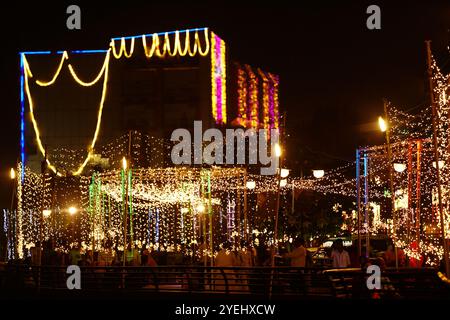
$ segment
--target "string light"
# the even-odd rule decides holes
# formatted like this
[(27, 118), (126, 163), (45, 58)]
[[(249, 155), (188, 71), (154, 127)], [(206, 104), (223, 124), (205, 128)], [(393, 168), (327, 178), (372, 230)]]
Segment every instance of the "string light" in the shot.
[(250, 109), (250, 113), (248, 114), (249, 120), (250, 118), (252, 128), (259, 128), (259, 112), (258, 89), (258, 79), (252, 70), (250, 66), (246, 65), (246, 70), (249, 78), (248, 83), (249, 81), (248, 94), (249, 92), (248, 101), (248, 108)]
[[(17, 228), (16, 232), (17, 238), (17, 244), (18, 256), (19, 258), (23, 258), (23, 251), (22, 249), (24, 245), (23, 226), (23, 186), (21, 181), (20, 180), (17, 184)], [(20, 178), (23, 174), (22, 172), (23, 168), (23, 167), (20, 163), (17, 167), (18, 175)]]
[[(129, 51), (126, 50), (126, 38), (121, 38), (120, 50), (117, 49), (113, 38), (100, 72), (92, 81), (86, 82), (80, 79), (72, 65), (67, 64), (71, 75), (79, 85), (87, 87), (95, 85), (103, 77), (103, 90), (97, 117), (96, 129), (86, 157), (79, 151), (60, 148), (48, 153), (47, 161), (48, 168), (61, 177), (63, 173), (58, 168), (70, 168), (75, 167), (71, 174), (76, 177), (62, 177), (60, 181), (62, 193), (66, 192), (65, 197), (75, 199), (73, 203), (80, 207), (79, 214), (71, 221), (80, 225), (79, 235), (70, 236), (73, 245), (76, 236), (81, 239), (83, 250), (91, 245), (90, 241), (100, 241), (109, 236), (119, 236), (122, 230), (120, 217), (123, 205), (123, 198), (120, 194), (120, 185), (117, 172), (113, 170), (100, 174), (92, 182), (90, 177), (80, 175), (91, 160), (109, 158), (111, 167), (117, 166), (118, 156), (125, 153), (127, 143), (110, 142), (107, 146), (95, 148), (96, 154), (93, 153), (100, 128), (103, 106), (107, 90), (108, 72), (111, 50), (116, 60), (124, 55), (129, 59), (134, 53), (134, 36)], [(133, 181), (130, 190), (130, 213), (132, 220), (130, 227), (136, 244), (141, 245), (147, 239), (155, 239), (153, 245), (161, 249), (180, 250), (176, 242), (176, 232), (183, 228), (183, 237), (186, 244), (194, 242), (199, 231), (199, 221), (194, 215), (190, 221), (189, 216), (204, 200), (204, 194), (200, 191), (198, 177), (192, 177), (185, 182), (184, 190), (180, 190), (178, 171), (169, 179), (164, 180), (165, 189), (148, 187), (150, 179), (161, 178), (161, 171), (146, 171), (141, 168), (135, 169), (133, 160), (133, 167), (128, 178), (133, 174)], [(44, 222), (45, 239), (56, 235), (58, 247), (67, 250), (67, 244), (63, 239), (71, 233), (70, 226), (64, 225), (61, 215), (69, 212), (65, 203), (52, 204), (50, 197), (53, 191), (52, 182), (54, 178), (47, 174), (43, 176), (31, 172), (28, 167), (23, 167), (22, 174), (26, 177), (23, 185), (25, 189), (24, 198), (25, 209), (20, 215), (24, 220), (26, 228), (26, 240), (23, 245), (28, 248), (37, 242), (39, 238), (36, 228), (40, 213), (34, 208), (52, 207), (51, 214), (57, 225), (51, 225), (49, 220)], [(214, 52), (216, 71), (217, 120), (221, 123), (226, 123), (226, 47), (224, 41), (212, 33), (210, 40), (208, 30), (204, 29), (205, 40), (203, 46), (197, 29), (192, 42), (189, 31), (185, 34), (183, 50), (179, 32), (175, 32), (174, 46), (170, 42), (169, 33), (164, 34), (163, 53), (160, 49), (160, 40), (157, 34), (153, 34), (151, 47), (147, 48), (146, 37), (141, 36), (146, 56), (150, 58), (155, 54), (161, 57), (168, 52), (170, 56), (200, 55), (205, 56)], [(225, 195), (232, 198), (236, 204), (236, 193), (243, 189), (242, 168), (228, 170), (222, 169), (211, 169), (211, 189), (218, 193), (212, 197), (208, 206), (214, 206), (218, 213), (221, 209)], [(22, 54), (24, 86), (30, 107), (30, 113), (37, 138), (39, 151), (45, 156), (45, 151), (40, 140), (39, 128), (35, 118), (33, 102), (28, 81), (33, 77), (27, 58)], [(255, 182), (255, 186), (249, 190), (249, 196), (265, 192), (274, 192), (277, 188), (276, 181), (261, 176), (248, 174), (248, 178)], [(148, 152), (150, 148), (145, 141), (154, 141), (150, 137), (136, 134), (137, 145), (145, 149), (144, 154), (139, 154), (138, 148), (133, 148), (131, 157), (135, 159), (143, 157), (148, 164), (156, 152)], [(52, 79), (48, 82), (39, 81), (38, 85), (48, 86), (55, 83), (68, 56), (64, 50), (60, 64)], [(252, 87), (252, 99), (258, 103), (259, 81), (253, 72), (256, 87)], [(182, 220), (172, 213), (180, 205), (185, 206), (184, 215)], [(68, 193), (75, 186), (68, 183), (72, 178), (80, 195), (74, 196)], [(157, 230), (158, 237), (148, 233), (149, 227)], [(170, 229), (176, 230), (169, 237), (165, 233)], [(289, 185), (289, 181), (285, 180), (283, 184)], [(269, 80), (269, 90), (273, 81)], [(264, 100), (267, 109), (268, 99)], [(165, 153), (159, 149), (157, 153)], [(193, 175), (199, 174), (194, 170)]]
[(269, 105), (269, 98), (270, 94), (269, 87), (269, 82), (267, 77), (264, 72), (260, 69), (258, 69), (258, 72), (262, 80), (263, 94), (263, 124), (264, 128), (270, 128)]
[[(68, 59), (68, 56), (67, 51), (64, 51), (62, 55), (61, 60), (55, 73), (53, 77), (49, 82), (45, 82), (38, 80), (36, 80), (36, 84), (37, 84), (40, 86), (49, 86), (53, 84), (57, 79), (61, 71), (64, 64), (64, 61)], [(29, 74), (31, 78), (32, 77), (31, 72), (31, 70)]]
[(126, 42), (124, 37), (122, 37), (120, 42), (120, 46), (119, 53), (117, 53), (114, 39), (111, 40), (110, 47), (112, 50), (113, 55), (116, 59), (120, 59), (122, 57), (122, 53), (126, 58), (130, 58), (132, 55), (134, 51), (135, 40), (134, 36), (131, 40), (130, 50), (127, 54), (126, 47)]
[(210, 44), (208, 34), (208, 29), (206, 28), (202, 31), (204, 31), (204, 37), (206, 44), (205, 43), (205, 48), (202, 52), (201, 46), (200, 37), (199, 39), (198, 31), (196, 31), (195, 36), (195, 41), (197, 45), (197, 49), (198, 53), (202, 56), (207, 56), (210, 50)]
[(102, 67), (100, 71), (96, 77), (90, 82), (87, 82), (83, 81), (78, 77), (71, 64), (68, 65), (69, 70), (72, 76), (76, 82), (82, 86), (89, 87), (95, 85), (100, 79), (104, 74), (109, 65), (110, 51), (108, 51)]
[[(82, 173), (90, 158), (99, 134), (104, 103), (106, 96), (108, 76), (109, 63), (110, 51), (108, 51), (105, 57), (105, 60), (99, 75), (103, 75), (104, 79), (101, 99), (98, 110), (96, 127), (93, 138), (88, 151), (88, 154), (83, 162), (73, 174), (78, 175)], [(36, 136), (37, 145), (42, 155), (45, 157), (46, 151), (41, 141), (39, 128), (36, 119), (35, 119), (33, 102), (30, 91), (28, 82), (28, 78), (33, 77), (32, 73), (25, 55), (23, 55), (22, 58), (24, 62), (25, 74), (25, 90), (28, 100), (30, 110), (30, 114), (33, 126)], [(90, 83), (86, 83), (80, 80), (71, 69), (71, 73), (76, 81), (85, 86), (91, 85), (99, 80), (99, 76)], [(46, 161), (49, 169), (60, 176), (61, 172), (47, 159)]]
[(279, 127), (279, 76), (271, 73), (267, 73), (270, 78), (272, 82), (271, 86), (269, 89), (270, 94), (269, 99), (269, 115), (271, 119), (271, 128), (278, 129)]
[[(172, 57), (178, 56), (183, 57), (189, 54), (189, 56), (193, 57), (198, 54), (201, 56), (207, 56), (210, 52), (210, 43), (209, 39), (208, 28), (203, 29), (205, 46), (203, 50), (198, 31), (195, 29), (193, 50), (192, 48), (190, 37), (191, 30), (186, 30), (185, 32), (184, 48), (182, 48), (180, 36), (180, 31), (174, 31), (174, 43), (172, 47), (170, 40), (169, 32), (164, 33), (163, 47), (161, 52), (159, 35), (155, 32), (152, 36), (152, 43), (151, 48), (148, 48), (145, 34), (141, 36), (145, 54), (147, 58), (151, 58), (156, 53), (157, 57), (164, 58), (167, 52)], [(120, 58), (121, 54), (118, 54), (116, 58)], [(211, 44), (212, 48), (215, 46)]]
[[(246, 77), (246, 73), (240, 66), (237, 71), (238, 75), (238, 80), (237, 78), (238, 84), (238, 112), (244, 123), (246, 123), (247, 117), (247, 90)], [(247, 127), (246, 124), (245, 127)]]
[(211, 91), (212, 111), (213, 117), (217, 124), (224, 124), (227, 122), (226, 113), (226, 72), (225, 49), (225, 42), (212, 32), (211, 33), (211, 44), (212, 48), (211, 53)]

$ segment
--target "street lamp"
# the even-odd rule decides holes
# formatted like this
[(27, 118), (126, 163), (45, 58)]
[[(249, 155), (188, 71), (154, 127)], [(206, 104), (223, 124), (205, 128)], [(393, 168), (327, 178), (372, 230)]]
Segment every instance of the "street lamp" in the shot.
[(401, 163), (394, 163), (393, 166), (394, 170), (399, 173), (401, 173), (406, 169), (406, 165)]
[(122, 166), (123, 170), (126, 170), (127, 168), (127, 161), (126, 157), (123, 157), (122, 162)]
[(281, 174), (281, 178), (285, 178), (289, 176), (290, 170), (288, 169), (281, 169), (280, 176)]
[[(444, 167), (445, 163), (444, 161), (440, 160), (439, 159), (438, 164), (439, 169), (442, 169)], [(436, 161), (434, 161), (433, 160), (432, 165), (436, 170)]]
[(324, 170), (313, 170), (313, 176), (318, 179), (322, 178), (324, 176), (325, 172)]
[(196, 209), (199, 214), (200, 212), (200, 214), (205, 212), (205, 207), (203, 203), (200, 203), (197, 207)]
[(15, 180), (16, 176), (16, 174), (14, 168), (11, 168), (10, 171), (10, 178), (11, 180)]
[[(75, 207), (72, 206), (68, 208), (68, 212), (71, 216), (75, 215), (78, 211), (79, 210)], [(48, 210), (44, 210), (43, 212), (47, 211)], [(50, 212), (51, 214), (51, 211)]]
[(387, 124), (385, 120), (380, 116), (378, 117), (378, 121), (379, 127), (381, 132), (386, 132), (387, 130)]
[(278, 233), (279, 207), (280, 209), (280, 196), (281, 180), (282, 168), (281, 170), (282, 165), (282, 161), (281, 157), (282, 153), (282, 149), (278, 142), (274, 145), (275, 156), (279, 159), (278, 164), (279, 162), (279, 167), (277, 171), (277, 189), (276, 208), (275, 217), (274, 236), (273, 241), (272, 260), (271, 262), (272, 268), (275, 267), (275, 251), (277, 243)]
[[(383, 99), (383, 103), (384, 113), (386, 120), (381, 117), (378, 118), (378, 122), (381, 132), (385, 132), (386, 142), (387, 142), (388, 164), (390, 183), (390, 187), (392, 207), (392, 212), (393, 230), (393, 234), (395, 253), (396, 268), (398, 269), (398, 254), (396, 242), (396, 234), (395, 227), (396, 223), (395, 216), (395, 196), (393, 178), (393, 171), (391, 150), (390, 137), (388, 125), (388, 103), (386, 99)], [(366, 244), (366, 256), (368, 252), (369, 247)]]
[(43, 215), (46, 219), (47, 218), (51, 215), (51, 210), (47, 209), (43, 210)]
[[(278, 233), (279, 208), (280, 206), (280, 193), (282, 169), (282, 157), (281, 159), (282, 151), (281, 147), (277, 142), (274, 147), (275, 156), (278, 160), (278, 167), (276, 179), (277, 183), (277, 191), (276, 206), (275, 219), (274, 234), (272, 246), (271, 259), (271, 265), (272, 269), (271, 272), (270, 285), (270, 289), (269, 296), (271, 297), (272, 293), (273, 275), (273, 269), (275, 266), (275, 252), (277, 243)], [(286, 174), (286, 172), (283, 173)]]
[(274, 147), (275, 155), (278, 158), (280, 158), (282, 153), (282, 150), (279, 144), (277, 142)]
[(256, 182), (254, 181), (247, 181), (246, 185), (247, 189), (251, 190), (255, 189), (256, 186)]

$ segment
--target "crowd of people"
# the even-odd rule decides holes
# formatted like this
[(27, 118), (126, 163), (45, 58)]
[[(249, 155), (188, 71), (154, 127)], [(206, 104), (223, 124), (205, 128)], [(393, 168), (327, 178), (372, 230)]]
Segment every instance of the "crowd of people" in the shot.
[[(214, 266), (221, 267), (240, 267), (271, 266), (273, 249), (265, 244), (254, 246), (249, 242), (243, 241), (237, 245), (237, 243), (226, 242), (221, 245), (212, 260), (208, 247), (201, 238), (194, 255), (184, 255), (180, 252), (170, 254), (163, 251), (151, 250), (146, 247), (141, 248), (133, 247), (129, 243), (125, 252), (105, 242), (102, 250), (94, 251), (90, 249), (82, 250), (80, 245), (73, 246), (69, 252), (63, 252), (55, 249), (54, 243), (50, 240), (44, 242), (41, 249), (41, 254), (39, 254), (39, 242), (29, 252), (25, 250), (23, 263), (31, 265), (52, 265), (107, 266), (153, 266), (174, 264), (181, 265), (204, 265), (211, 266), (211, 261), (214, 261)], [(388, 244), (386, 250), (376, 256), (371, 252), (368, 258), (363, 247), (359, 256), (357, 246), (353, 245), (344, 248), (342, 239), (336, 239), (324, 260), (328, 263), (319, 265), (334, 268), (364, 268), (371, 264), (378, 264), (381, 268), (392, 267), (422, 267), (424, 263), (423, 257), (407, 257), (402, 249), (397, 248), (397, 252), (392, 244)], [(304, 238), (299, 238), (290, 243), (282, 243), (274, 255), (275, 265), (289, 265), (293, 267), (308, 268), (318, 266), (313, 259), (313, 250), (309, 250)], [(176, 256), (176, 259), (168, 259), (169, 255)]]

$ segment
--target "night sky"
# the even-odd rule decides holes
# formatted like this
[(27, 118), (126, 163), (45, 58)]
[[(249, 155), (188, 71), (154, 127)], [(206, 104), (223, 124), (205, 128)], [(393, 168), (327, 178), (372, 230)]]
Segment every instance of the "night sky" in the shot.
[[(287, 115), (288, 148), (287, 155), (290, 165), (298, 171), (301, 166), (331, 167), (353, 160), (356, 146), (382, 143), (383, 137), (377, 130), (376, 118), (383, 112), (382, 98), (387, 98), (402, 109), (417, 112), (427, 105), (425, 39), (432, 40), (433, 52), (443, 70), (450, 69), (450, 2), (441, 1), (419, 1), (415, 4), (405, 1), (340, 1), (337, 5), (318, 0), (313, 6), (312, 1), (283, 2), (277, 1), (270, 4), (217, 1), (193, 4), (164, 1), (170, 5), (150, 1), (133, 4), (129, 1), (122, 1), (120, 5), (113, 1), (94, 4), (74, 1), (61, 4), (26, 4), (19, 2), (2, 9), (1, 103), (3, 112), (1, 123), (0, 200), (1, 208), (9, 207), (11, 185), (8, 180), (9, 169), (19, 156), (19, 50), (107, 49), (111, 36), (130, 35), (208, 26), (225, 40), (234, 59), (281, 75), (281, 104)], [(71, 4), (78, 4), (82, 11), (82, 29), (71, 31), (66, 28), (66, 7)], [(367, 30), (366, 25), (366, 7), (374, 3), (381, 7), (381, 30)]]

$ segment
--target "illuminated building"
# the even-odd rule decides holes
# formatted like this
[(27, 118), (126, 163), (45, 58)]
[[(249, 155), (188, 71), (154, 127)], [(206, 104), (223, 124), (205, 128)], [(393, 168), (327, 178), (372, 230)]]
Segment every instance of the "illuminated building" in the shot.
[[(109, 49), (99, 50), (51, 51), (21, 52), (21, 140), (22, 162), (37, 172), (46, 153), (49, 169), (59, 175), (78, 175), (98, 160), (96, 149), (133, 129), (158, 138), (167, 139), (173, 130), (179, 128), (191, 129), (195, 120), (202, 120), (204, 128), (217, 127), (221, 128), (241, 126), (247, 128), (279, 128), (279, 76), (246, 65), (240, 65), (232, 61), (225, 41), (207, 28), (185, 30), (115, 38), (111, 40)], [(164, 163), (164, 159), (154, 159), (144, 166)], [(60, 157), (72, 158), (71, 162)]]

